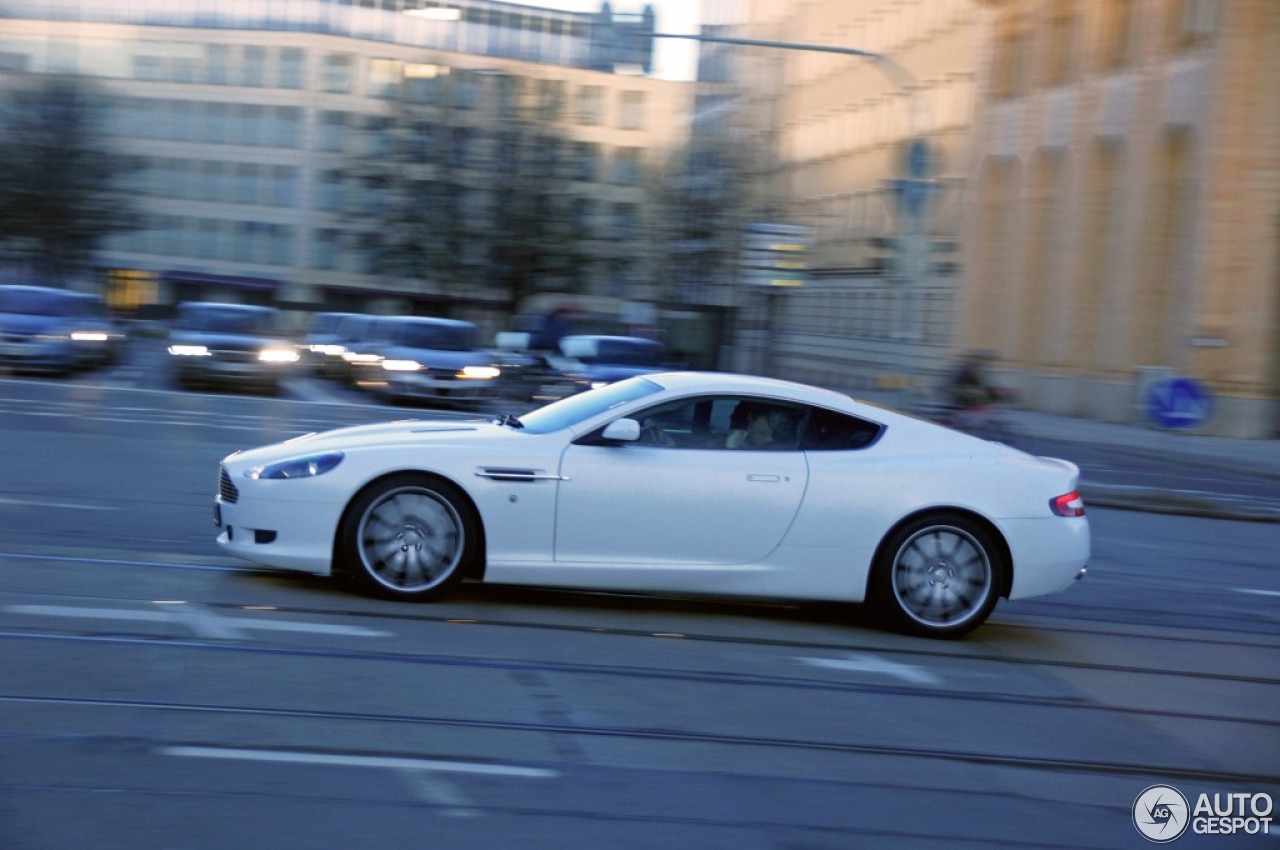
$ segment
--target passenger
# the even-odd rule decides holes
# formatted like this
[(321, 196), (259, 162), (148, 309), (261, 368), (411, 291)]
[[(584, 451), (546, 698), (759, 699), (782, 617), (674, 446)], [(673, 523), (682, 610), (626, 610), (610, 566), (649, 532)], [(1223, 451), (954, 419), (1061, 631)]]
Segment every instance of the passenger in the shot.
[(774, 442), (774, 431), (767, 409), (743, 401), (734, 412), (734, 422), (726, 440), (726, 447), (732, 449), (754, 449), (767, 447)]

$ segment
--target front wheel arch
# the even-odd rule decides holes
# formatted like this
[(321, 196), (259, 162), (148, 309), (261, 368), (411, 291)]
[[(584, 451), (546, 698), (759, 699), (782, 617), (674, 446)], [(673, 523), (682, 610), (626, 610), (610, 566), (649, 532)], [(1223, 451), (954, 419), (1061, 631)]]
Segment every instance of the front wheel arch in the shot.
[(439, 474), (421, 470), (407, 469), (386, 473), (369, 481), (352, 494), (343, 507), (333, 540), (331, 556), (332, 571), (335, 576), (351, 580), (356, 567), (345, 562), (343, 555), (343, 543), (349, 531), (349, 524), (359, 520), (353, 513), (353, 507), (370, 493), (385, 487), (397, 479), (415, 479), (424, 483), (442, 485), (450, 490), (459, 502), (459, 510), (467, 515), (475, 536), (474, 547), (469, 563), (463, 565), (463, 571), (460, 578), (464, 580), (483, 580), (485, 570), (487, 547), (485, 528), (479, 510), (466, 490), (450, 479)]

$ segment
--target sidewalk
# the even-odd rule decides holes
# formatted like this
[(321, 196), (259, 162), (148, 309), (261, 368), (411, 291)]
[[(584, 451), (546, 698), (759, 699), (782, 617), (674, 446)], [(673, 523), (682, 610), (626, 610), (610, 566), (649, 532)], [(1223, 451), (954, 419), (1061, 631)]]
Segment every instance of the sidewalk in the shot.
[(1082, 478), (1081, 491), (1088, 504), (1127, 509), (1252, 521), (1280, 522), (1280, 440), (1251, 440), (1195, 435), (1132, 425), (1122, 425), (1026, 411), (1012, 411), (1015, 420), (1032, 434), (1045, 439), (1094, 445), (1105, 444), (1111, 449), (1177, 464), (1194, 464), (1245, 473), (1276, 482), (1276, 496), (1273, 500), (1253, 499), (1222, 494), (1191, 493), (1153, 488), (1097, 484)]
[[(1102, 445), (1134, 455), (1162, 460), (1172, 464), (1194, 464), (1230, 470), (1276, 481), (1275, 500), (1232, 498), (1229, 493), (1220, 495), (1100, 484), (1081, 479), (1081, 491), (1087, 504), (1137, 510), (1255, 521), (1280, 522), (1280, 439), (1252, 440), (1196, 435), (1136, 425), (1119, 424), (1015, 409), (1008, 413), (1018, 425), (1036, 438), (1085, 445)], [(856, 394), (859, 399), (895, 407), (899, 399), (890, 393), (872, 393)]]

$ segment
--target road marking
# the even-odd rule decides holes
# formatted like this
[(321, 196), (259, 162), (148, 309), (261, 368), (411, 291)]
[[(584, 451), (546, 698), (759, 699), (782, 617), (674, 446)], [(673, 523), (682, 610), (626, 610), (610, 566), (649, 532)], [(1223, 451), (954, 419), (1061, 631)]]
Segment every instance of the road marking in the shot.
[(401, 768), (397, 771), (413, 793), (425, 802), (441, 808), (441, 814), (448, 817), (476, 817), (484, 813), (462, 792), (452, 784), (425, 770)]
[(19, 499), (4, 497), (0, 497), (0, 505), (11, 505), (52, 508), (80, 510), (115, 511), (122, 510), (120, 506), (94, 505), (84, 503), (48, 501), (26, 498)]
[(226, 639), (236, 639), (240, 637), (237, 629), (311, 633), (358, 637), (391, 637), (394, 633), (353, 626), (331, 625), (307, 622), (270, 620), (251, 618), (220, 617), (207, 609), (186, 605), (174, 606), (172, 610), (158, 611), (89, 608), (68, 606), (30, 605), (10, 605), (2, 609), (8, 613), (77, 618), (127, 620), (150, 622), (176, 622), (186, 626), (199, 636)]
[(801, 662), (821, 668), (885, 674), (915, 684), (941, 684), (943, 679), (925, 668), (895, 662), (870, 654), (852, 653), (843, 659), (817, 658), (797, 658)]
[(1280, 597), (1280, 591), (1259, 589), (1239, 588), (1234, 588), (1235, 592), (1254, 595), (1269, 596), (1273, 596)]
[(268, 762), (378, 768), (538, 779), (556, 778), (560, 774), (555, 770), (508, 765), (394, 757), (356, 756), (333, 753), (317, 753), (189, 746), (167, 746), (159, 750), (162, 754), (183, 757), (257, 761)]

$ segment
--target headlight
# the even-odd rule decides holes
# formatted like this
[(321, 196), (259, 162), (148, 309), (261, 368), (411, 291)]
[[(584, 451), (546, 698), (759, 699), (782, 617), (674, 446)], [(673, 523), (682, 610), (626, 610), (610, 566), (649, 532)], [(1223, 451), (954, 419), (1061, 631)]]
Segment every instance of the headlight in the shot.
[(171, 355), (180, 356), (208, 356), (209, 352), (208, 347), (201, 345), (195, 345), (173, 344), (168, 347), (168, 351)]
[(334, 344), (312, 344), (307, 347), (311, 352), (336, 357), (343, 355), (346, 351), (345, 346)]
[(71, 333), (71, 338), (76, 341), (100, 342), (104, 342), (108, 340), (108, 335), (104, 332), (79, 331)]
[(254, 467), (244, 472), (245, 476), (254, 479), (293, 479), (314, 477), (332, 470), (340, 463), (344, 456), (343, 452), (329, 452), (320, 454), (297, 458), (266, 465)]
[(418, 362), (410, 360), (383, 360), (381, 364), (383, 369), (390, 371), (420, 371), (423, 367)]
[(467, 366), (456, 373), (455, 377), (465, 379), (475, 379), (486, 380), (496, 378), (500, 376), (501, 372), (499, 368), (492, 366)]
[(260, 351), (258, 355), (258, 359), (263, 362), (272, 363), (284, 363), (295, 362), (299, 360), (299, 352), (294, 348), (265, 348)]
[(380, 355), (364, 353), (357, 353), (348, 351), (341, 356), (344, 360), (351, 363), (370, 363), (377, 362), (383, 359)]

